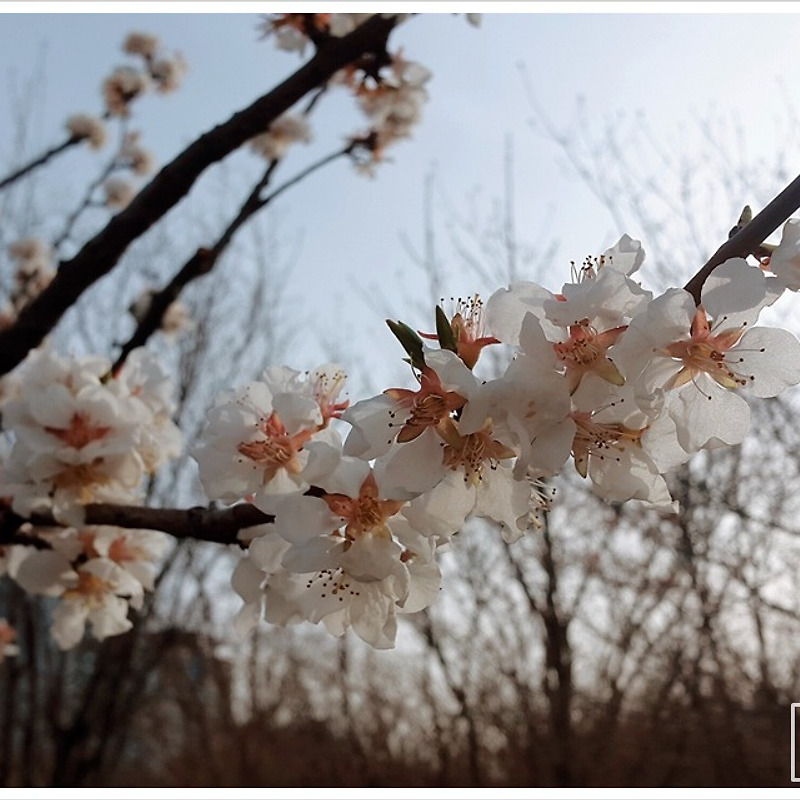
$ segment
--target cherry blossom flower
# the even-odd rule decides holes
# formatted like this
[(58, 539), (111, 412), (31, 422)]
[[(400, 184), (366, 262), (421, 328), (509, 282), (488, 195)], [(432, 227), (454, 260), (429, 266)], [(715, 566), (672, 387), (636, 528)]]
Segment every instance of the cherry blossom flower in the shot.
[(450, 420), (438, 430), (445, 446), (439, 448), (441, 470), (439, 478), (431, 488), (409, 502), (403, 513), (414, 527), (438, 538), (441, 543), (460, 530), (469, 516), (485, 517), (499, 522), (505, 541), (515, 541), (526, 531), (531, 510), (531, 486), (525, 481), (516, 480), (512, 461), (516, 455), (515, 451), (495, 438), (491, 418), (487, 418), (478, 430), (463, 434), (457, 422)]
[(87, 622), (91, 624), (93, 636), (99, 640), (131, 630), (132, 623), (127, 616), (129, 607), (140, 608), (143, 598), (142, 585), (130, 574), (108, 558), (91, 558), (74, 568), (68, 558), (56, 551), (35, 551), (24, 560), (17, 571), (16, 580), (27, 592), (60, 598), (60, 602), (54, 610), (51, 633), (61, 649), (67, 650), (77, 645), (83, 637)]
[[(192, 317), (189, 308), (179, 299), (170, 303), (163, 315), (159, 329), (167, 338), (174, 338), (183, 333), (189, 332), (195, 329), (196, 324)], [(155, 290), (144, 290), (131, 305), (129, 309), (137, 323), (141, 323), (150, 309)]]
[(309, 143), (312, 138), (310, 128), (307, 121), (304, 117), (287, 113), (277, 118), (265, 133), (259, 135), (250, 140), (250, 148), (268, 161), (278, 160), (284, 157), (293, 143), (298, 142)]
[(426, 366), (418, 373), (419, 386), (417, 390), (398, 388), (387, 389), (383, 394), (354, 404), (341, 417), (353, 427), (343, 446), (345, 454), (368, 460), (388, 452), (394, 440), (401, 443), (410, 442), (438, 425), (454, 411), (464, 406), (468, 397), (480, 384), (456, 353), (444, 350), (438, 351), (425, 351)]
[(82, 639), (87, 621), (91, 624), (93, 637), (100, 639), (126, 632), (133, 626), (127, 615), (129, 607), (141, 609), (144, 591), (152, 591), (158, 562), (168, 547), (168, 537), (161, 532), (144, 530), (126, 530), (110, 526), (88, 526), (83, 528), (37, 529), (35, 534), (49, 543), (52, 549), (31, 551), (28, 547), (11, 573), (11, 577), (27, 592), (58, 598), (60, 602), (53, 612), (52, 634), (62, 649), (71, 649)]
[(121, 209), (126, 207), (135, 196), (137, 192), (133, 185), (128, 181), (118, 176), (111, 176), (102, 184), (105, 192), (105, 202), (111, 208)]
[(116, 68), (112, 74), (104, 81), (102, 89), (108, 115), (126, 118), (130, 115), (129, 106), (132, 101), (145, 92), (148, 86), (147, 76), (132, 67), (123, 66)]
[[(331, 474), (318, 482), (325, 491), (322, 497), (284, 496), (275, 501), (275, 534), (291, 544), (285, 550), (274, 537), (260, 546), (256, 538), (251, 544), (253, 564), (265, 574), (263, 585), (265, 618), (272, 623), (289, 624), (303, 620), (322, 623), (336, 636), (351, 628), (363, 639), (377, 648), (394, 647), (398, 613), (411, 613), (429, 605), (439, 590), (440, 574), (434, 558), (435, 540), (418, 532), (399, 513), (405, 502), (385, 496), (368, 463), (345, 456)], [(236, 575), (240, 591), (250, 604), (257, 602), (254, 581), (255, 572), (247, 566)]]
[(169, 537), (160, 531), (136, 529), (124, 529), (113, 526), (89, 526), (80, 530), (78, 534), (86, 552), (94, 557), (108, 559), (122, 568), (140, 583), (144, 590), (152, 592), (155, 588), (154, 581), (159, 567), (159, 563), (169, 548)]
[(102, 120), (97, 117), (87, 114), (73, 114), (66, 120), (66, 127), (71, 137), (78, 141), (86, 140), (92, 150), (98, 150), (102, 148), (106, 141), (107, 137), (107, 132), (106, 127)]
[(616, 245), (594, 261), (588, 261), (576, 276), (578, 281), (564, 285), (559, 295), (554, 295), (535, 284), (520, 282), (497, 292), (490, 298), (487, 310), (490, 325), (500, 339), (509, 344), (517, 344), (522, 321), (527, 313), (533, 313), (539, 320), (546, 337), (552, 344), (558, 360), (558, 367), (566, 373), (571, 393), (575, 392), (586, 374), (593, 373), (620, 387), (626, 380), (610, 356), (609, 351), (625, 330), (629, 320), (645, 307), (652, 295), (628, 277), (628, 273), (636, 269), (643, 258), (639, 243), (625, 236)]
[(386, 148), (398, 140), (410, 137), (415, 126), (421, 119), (421, 110), (429, 97), (425, 85), (431, 76), (431, 72), (418, 63), (407, 60), (397, 53), (392, 58), (390, 74), (380, 79), (374, 86), (361, 85), (357, 92), (358, 105), (370, 121), (371, 133), (359, 140), (370, 158), (360, 165), (368, 172), (371, 166), (383, 159)]
[(262, 381), (255, 381), (236, 391), (222, 396), (211, 411), (203, 442), (192, 452), (199, 464), (201, 481), (209, 497), (229, 504), (246, 498), (265, 511), (270, 511), (270, 496), (305, 491), (309, 486), (308, 477), (336, 464), (340, 447), (338, 435), (328, 427), (330, 420), (339, 416), (348, 404), (336, 402), (345, 377), (338, 365), (324, 365), (302, 380), (298, 371), (274, 367), (265, 372)]
[(55, 271), (52, 267), (53, 255), (50, 247), (40, 240), (33, 238), (25, 238), (12, 243), (9, 247), (9, 254), (16, 263), (17, 267), (14, 275), (14, 285), (10, 293), (8, 313), (13, 317), (26, 305), (43, 291), (50, 283), (55, 275)]
[(140, 55), (147, 59), (151, 59), (156, 53), (159, 47), (160, 42), (158, 37), (154, 35), (140, 32), (131, 32), (125, 38), (122, 49), (126, 53), (134, 55)]
[(509, 432), (509, 436), (519, 455), (519, 459), (516, 471), (518, 476), (531, 471), (538, 477), (556, 475), (568, 458), (574, 435), (573, 422), (570, 417), (570, 387), (565, 375), (557, 369), (559, 363), (553, 343), (546, 339), (539, 319), (528, 311), (523, 321), (519, 335), (519, 353), (509, 365), (500, 381), (490, 384), (495, 394), (492, 405), (492, 416), (496, 424), (503, 422)]
[(588, 383), (573, 399), (575, 409), (570, 415), (576, 426), (572, 449), (575, 467), (582, 477), (589, 477), (597, 494), (610, 502), (623, 502), (634, 499), (643, 501), (654, 507), (674, 511), (675, 505), (662, 474), (689, 459), (689, 454), (675, 444), (675, 423), (665, 414), (645, 414), (635, 402), (634, 388), (631, 384), (610, 394), (614, 399), (603, 405), (597, 405), (598, 387), (589, 387)]
[(133, 171), (137, 175), (145, 176), (149, 174), (153, 171), (155, 162), (151, 152), (141, 147), (139, 143), (140, 137), (140, 132), (130, 131), (125, 134), (118, 156), (118, 160)]
[(273, 37), (277, 48), (288, 52), (296, 52), (303, 56), (309, 41), (306, 25), (311, 24), (319, 30), (323, 30), (327, 25), (331, 14), (276, 14), (263, 17), (260, 26), (262, 38)]
[[(483, 310), (483, 303), (477, 294), (467, 300), (458, 299), (455, 312), (452, 316), (449, 323), (457, 354), (469, 369), (473, 369), (484, 347), (494, 344), (499, 344), (500, 340), (495, 337), (487, 335)], [(420, 333), (423, 338), (439, 341), (439, 335)], [(444, 343), (440, 341), (440, 347), (445, 347)]]
[(171, 93), (179, 88), (188, 69), (188, 65), (180, 52), (170, 57), (162, 57), (153, 59), (150, 63), (149, 68), (150, 76), (155, 83), (156, 91), (162, 94)]
[(696, 308), (693, 297), (685, 290), (673, 289), (656, 299), (632, 323), (617, 349), (618, 357), (628, 365), (629, 377), (635, 378), (640, 405), (647, 408), (664, 401), (676, 424), (679, 444), (688, 452), (742, 441), (749, 427), (749, 407), (740, 393), (744, 391), (757, 397), (772, 397), (800, 381), (800, 342), (786, 330), (753, 326), (761, 309), (774, 301), (781, 291), (777, 284), (742, 259), (732, 259), (716, 269), (706, 281), (702, 293), (702, 305)]
[(789, 289), (796, 292), (800, 287), (800, 219), (790, 219), (784, 225), (780, 242), (769, 258), (768, 267), (782, 282)]
[(143, 461), (146, 472), (153, 475), (164, 463), (181, 455), (183, 440), (182, 434), (172, 418), (177, 409), (174, 396), (175, 387), (171, 377), (159, 359), (146, 348), (136, 348), (128, 356), (123, 366), (115, 376), (115, 380), (107, 383), (108, 388), (122, 398), (132, 398), (138, 422), (138, 436), (136, 448)]
[(138, 501), (143, 477), (180, 451), (180, 434), (168, 416), (173, 406), (167, 396), (173, 385), (151, 356), (135, 350), (120, 378), (110, 377), (108, 361), (96, 357), (64, 358), (46, 349), (32, 352), (14, 376), (15, 385), (3, 406), (4, 425), (16, 437), (0, 480), (0, 493), (11, 495), (14, 511), (27, 515), (36, 511), (51, 511), (58, 520), (74, 524), (82, 522), (84, 505), (94, 502), (132, 503)]

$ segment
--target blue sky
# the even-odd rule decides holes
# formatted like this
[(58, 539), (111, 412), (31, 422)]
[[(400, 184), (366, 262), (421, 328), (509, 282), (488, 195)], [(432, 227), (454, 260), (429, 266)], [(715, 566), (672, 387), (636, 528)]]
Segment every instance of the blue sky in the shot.
[[(303, 241), (292, 279), (330, 338), (342, 331), (342, 350), (351, 336), (364, 333), (385, 341), (387, 355), (396, 353), (381, 320), (385, 315), (407, 319), (406, 298), (424, 291), (399, 238), (402, 233), (419, 245), (423, 236), (422, 196), (425, 176), (435, 169), (437, 219), (447, 218), (445, 196), (457, 211), (466, 211), (471, 196), (486, 212), (501, 194), (505, 142), (513, 139), (516, 224), (520, 238), (541, 239), (542, 226), (559, 244), (559, 264), (601, 251), (624, 233), (640, 235), (634, 228), (620, 229), (583, 183), (566, 169), (557, 144), (530, 127), (532, 111), (519, 67), (523, 64), (539, 103), (557, 125), (569, 128), (578, 96), (583, 98), (590, 123), (601, 127), (642, 114), (663, 145), (691, 155), (697, 143), (693, 121), (706, 115), (740, 119), (752, 157), (769, 162), (776, 147), (776, 125), (785, 97), (796, 95), (794, 81), (800, 70), (800, 16), (789, 2), (780, 14), (714, 13), (485, 14), (478, 30), (452, 14), (429, 14), (412, 19), (396, 31), (390, 43), (432, 70), (429, 102), (415, 138), (396, 147), (373, 181), (360, 176), (343, 162), (287, 194), (276, 211), (286, 237)], [(162, 165), (192, 139), (272, 87), (302, 63), (296, 55), (276, 52), (270, 43), (258, 38), (256, 13), (182, 14), (46, 14), (6, 14), (0, 17), (0, 120), (10, 120), (7, 88), (14, 75), (23, 80), (40, 69), (46, 80), (44, 102), (27, 137), (30, 153), (60, 138), (60, 128), (69, 112), (100, 110), (99, 86), (103, 76), (124, 59), (118, 48), (127, 32), (140, 29), (158, 34), (168, 49), (181, 50), (191, 67), (184, 86), (173, 98), (147, 97), (137, 109), (137, 124)], [(359, 125), (351, 104), (343, 94), (321, 107), (315, 143), (292, 154), (285, 165), (285, 178), (313, 158), (334, 148)], [(454, 268), (443, 291), (455, 295), (492, 291)], [(709, 230), (709, 253), (731, 224), (729, 207), (709, 208), (714, 229)], [(80, 183), (84, 161), (63, 162), (58, 180)], [(9, 163), (11, 127), (0, 123), (0, 172)], [(362, 297), (379, 289), (397, 308), (371, 308)], [(257, 167), (247, 156), (233, 163), (237, 175)], [(309, 359), (325, 357), (319, 341), (305, 355)], [(454, 267), (458, 264), (442, 239), (442, 257)], [(552, 289), (569, 277), (566, 268), (551, 280)]]

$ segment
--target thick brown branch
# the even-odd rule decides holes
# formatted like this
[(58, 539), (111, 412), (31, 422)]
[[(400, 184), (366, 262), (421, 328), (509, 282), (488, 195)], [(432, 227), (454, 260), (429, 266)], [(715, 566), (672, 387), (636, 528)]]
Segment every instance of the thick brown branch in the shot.
[(800, 176), (798, 176), (753, 219), (720, 247), (692, 279), (683, 287), (692, 294), (696, 303), (700, 304), (702, 286), (707, 278), (715, 268), (731, 258), (747, 256), (756, 251), (765, 240), (800, 207)]
[(226, 156), (254, 136), (266, 130), (272, 121), (315, 88), (324, 84), (335, 72), (367, 53), (380, 53), (385, 50), (386, 39), (396, 23), (396, 18), (375, 15), (352, 33), (340, 39), (331, 38), (310, 61), (277, 87), (225, 122), (200, 137), (160, 171), (126, 208), (110, 220), (106, 227), (91, 240), (71, 259), (62, 263), (50, 286), (22, 311), (14, 325), (0, 333), (0, 376), (19, 364), (30, 349), (37, 346), (86, 289), (112, 269), (129, 245), (160, 219), (185, 196), (203, 171)]
[[(158, 530), (178, 538), (190, 539), (227, 544), (236, 544), (239, 530), (273, 521), (274, 517), (266, 514), (250, 504), (242, 504), (222, 509), (211, 509), (200, 507), (185, 509), (151, 508), (139, 506), (96, 504), (86, 506), (86, 525), (111, 525), (127, 529), (143, 529)], [(27, 522), (44, 527), (60, 526), (51, 515), (39, 514), (25, 519), (11, 511), (0, 509), (0, 545), (16, 544), (43, 545), (20, 531), (21, 526)]]

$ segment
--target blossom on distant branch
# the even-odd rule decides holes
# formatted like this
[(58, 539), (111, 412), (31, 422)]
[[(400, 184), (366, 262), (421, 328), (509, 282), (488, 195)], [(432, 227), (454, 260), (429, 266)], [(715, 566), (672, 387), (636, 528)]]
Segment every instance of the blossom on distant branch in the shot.
[(125, 53), (136, 55), (140, 55), (147, 59), (152, 59), (155, 55), (160, 45), (160, 41), (158, 37), (154, 35), (140, 32), (130, 32), (125, 39), (122, 48)]
[(11, 496), (14, 510), (27, 516), (37, 512), (51, 512), (56, 519), (72, 525), (83, 521), (83, 505), (99, 502), (136, 503), (140, 500), (143, 478), (180, 451), (180, 433), (170, 418), (172, 383), (151, 356), (135, 350), (119, 376), (110, 377), (108, 361), (96, 357), (64, 358), (45, 349), (32, 352), (14, 375), (15, 387), (2, 407), (4, 427), (15, 435), (14, 443), (0, 476), (0, 496)]
[(115, 69), (109, 77), (103, 83), (103, 94), (105, 101), (107, 113), (112, 116), (129, 117), (129, 107), (131, 102), (148, 89), (148, 79), (146, 75), (131, 67), (123, 66)]
[(279, 117), (272, 123), (267, 131), (252, 138), (249, 143), (251, 150), (269, 161), (278, 160), (284, 157), (293, 143), (298, 142), (309, 143), (312, 139), (310, 127), (307, 121), (304, 117), (288, 113)]
[(95, 150), (101, 149), (105, 143), (107, 138), (107, 132), (106, 127), (102, 120), (94, 116), (87, 114), (73, 114), (66, 120), (66, 127), (69, 133), (72, 138), (79, 141), (86, 140), (91, 148)]
[(105, 192), (105, 202), (111, 208), (121, 209), (126, 207), (136, 195), (136, 188), (127, 180), (118, 176), (111, 176), (102, 184)]

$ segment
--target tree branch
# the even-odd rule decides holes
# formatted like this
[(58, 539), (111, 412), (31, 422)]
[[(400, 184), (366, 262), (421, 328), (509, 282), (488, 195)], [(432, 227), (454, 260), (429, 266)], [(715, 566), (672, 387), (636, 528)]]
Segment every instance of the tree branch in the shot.
[(70, 135), (67, 139), (60, 144), (52, 147), (28, 163), (19, 168), (4, 178), (0, 180), (0, 191), (25, 176), (38, 167), (46, 163), (52, 158), (71, 147), (79, 143), (83, 139)]
[[(226, 544), (238, 544), (237, 535), (241, 529), (274, 521), (274, 517), (261, 511), (251, 504), (241, 504), (222, 509), (198, 507), (186, 509), (152, 508), (141, 506), (102, 504), (86, 505), (85, 525), (110, 525), (128, 529), (141, 529), (158, 530), (176, 537)], [(41, 527), (58, 527), (62, 525), (49, 514), (34, 514), (28, 520), (8, 509), (0, 509), (0, 545), (21, 544), (39, 547), (48, 546), (43, 541), (24, 533), (20, 529), (26, 522)]]
[(309, 175), (341, 157), (349, 154), (356, 147), (354, 142), (344, 148), (319, 159), (265, 197), (259, 197), (268, 184), (279, 160), (272, 161), (243, 204), (237, 215), (230, 223), (214, 245), (209, 248), (199, 248), (165, 287), (153, 295), (146, 311), (130, 339), (123, 345), (121, 351), (112, 368), (115, 373), (123, 364), (132, 350), (145, 344), (151, 335), (160, 328), (170, 304), (176, 300), (186, 285), (211, 271), (237, 231), (256, 213), (266, 207), (285, 191)]
[(800, 206), (800, 176), (798, 176), (755, 217), (746, 225), (722, 245), (683, 288), (694, 296), (696, 304), (700, 304), (702, 287), (707, 278), (715, 268), (731, 258), (746, 257), (758, 249), (765, 239), (790, 217)]
[(254, 136), (266, 130), (272, 122), (309, 92), (326, 82), (335, 72), (367, 53), (379, 54), (384, 51), (388, 35), (397, 23), (397, 18), (375, 15), (347, 36), (328, 40), (310, 61), (277, 87), (225, 122), (201, 136), (155, 176), (123, 211), (118, 214), (70, 260), (62, 262), (54, 280), (38, 297), (22, 310), (14, 325), (0, 333), (0, 375), (5, 374), (23, 360), (29, 350), (38, 345), (86, 289), (112, 269), (129, 245), (160, 219), (185, 196), (203, 171), (226, 156)]

